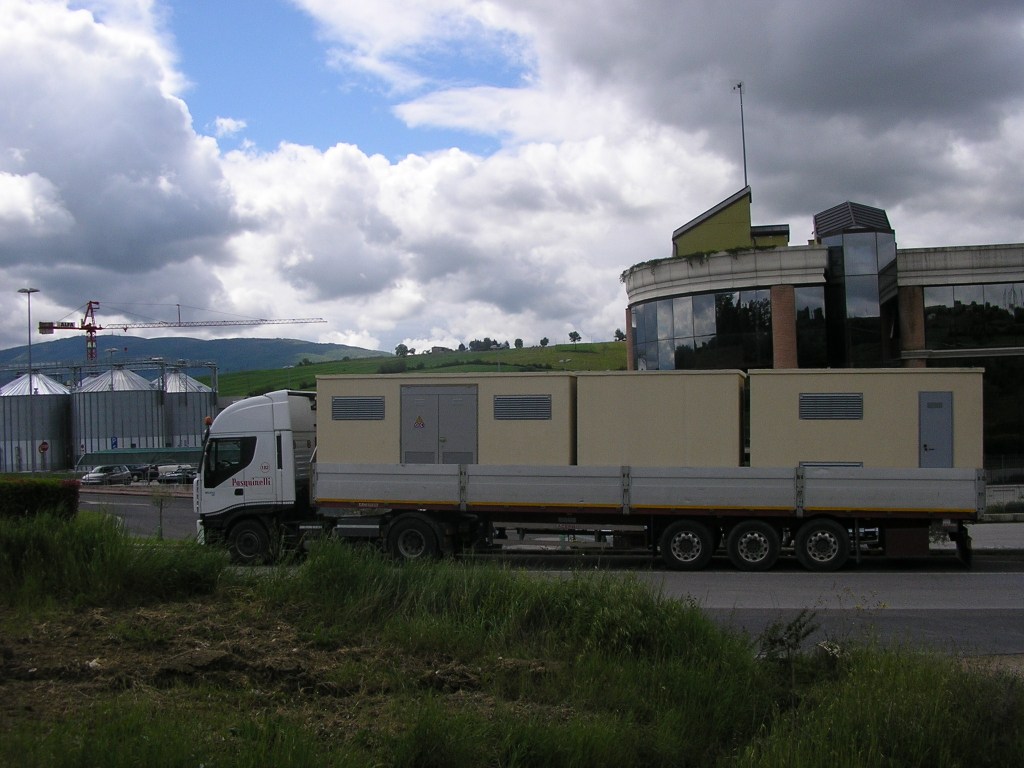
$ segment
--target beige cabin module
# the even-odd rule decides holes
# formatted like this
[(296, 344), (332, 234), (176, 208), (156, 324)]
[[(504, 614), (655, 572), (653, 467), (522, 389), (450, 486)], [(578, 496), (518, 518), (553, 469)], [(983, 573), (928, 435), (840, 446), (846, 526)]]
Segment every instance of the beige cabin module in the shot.
[(979, 468), (983, 466), (982, 418), (983, 414), (982, 369), (936, 368), (926, 369), (751, 370), (748, 375), (750, 398), (750, 465), (758, 467), (792, 467), (804, 464), (850, 464), (868, 467), (938, 467)]
[(745, 376), (739, 370), (715, 371), (670, 371), (577, 373), (577, 455), (580, 466), (739, 467), (742, 454), (741, 412)]
[(571, 373), (535, 374), (485, 374), (385, 375), (357, 376), (343, 375), (318, 377), (318, 461), (325, 463), (434, 463), (568, 465), (575, 463), (575, 379)]

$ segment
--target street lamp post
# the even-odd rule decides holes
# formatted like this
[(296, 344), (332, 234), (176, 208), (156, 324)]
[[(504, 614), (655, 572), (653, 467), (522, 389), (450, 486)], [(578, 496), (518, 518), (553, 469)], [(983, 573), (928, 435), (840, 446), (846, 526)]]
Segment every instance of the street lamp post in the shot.
[(36, 460), (35, 456), (36, 450), (34, 428), (34, 400), (33, 396), (35, 391), (33, 379), (32, 350), (32, 345), (31, 295), (40, 290), (32, 287), (18, 288), (18, 293), (25, 294), (27, 298), (28, 358), (29, 404), (30, 464), (33, 474), (36, 470)]

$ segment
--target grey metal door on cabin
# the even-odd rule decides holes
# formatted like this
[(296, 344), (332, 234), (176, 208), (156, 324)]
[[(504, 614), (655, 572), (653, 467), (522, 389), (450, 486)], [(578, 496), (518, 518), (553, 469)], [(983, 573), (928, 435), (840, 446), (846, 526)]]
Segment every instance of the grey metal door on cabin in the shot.
[(923, 468), (953, 468), (953, 393), (946, 391), (941, 392), (919, 392), (919, 466)]
[(475, 386), (402, 386), (402, 430), (401, 435), (403, 464), (469, 464), (477, 462), (477, 391)]

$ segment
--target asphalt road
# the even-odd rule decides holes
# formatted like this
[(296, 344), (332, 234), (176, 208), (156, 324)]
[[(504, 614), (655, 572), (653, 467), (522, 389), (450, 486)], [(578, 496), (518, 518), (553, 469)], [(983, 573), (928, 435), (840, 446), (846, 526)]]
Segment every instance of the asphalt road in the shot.
[[(972, 525), (975, 553), (972, 569), (965, 569), (951, 556), (923, 560), (869, 561), (833, 574), (806, 573), (793, 562), (784, 562), (767, 574), (738, 573), (723, 559), (716, 559), (708, 570), (696, 573), (672, 573), (647, 557), (612, 557), (590, 554), (521, 554), (503, 557), (509, 564), (560, 576), (591, 569), (629, 573), (671, 599), (694, 600), (718, 623), (745, 631), (755, 638), (773, 621), (789, 622), (803, 609), (812, 610), (819, 628), (809, 641), (871, 639), (884, 643), (905, 643), (964, 654), (1024, 654), (1024, 522)], [(138, 485), (114, 490), (83, 489), (79, 508), (104, 511), (121, 517), (128, 531), (138, 536), (155, 536), (161, 524), (165, 539), (187, 539), (197, 533), (189, 488), (161, 489)]]

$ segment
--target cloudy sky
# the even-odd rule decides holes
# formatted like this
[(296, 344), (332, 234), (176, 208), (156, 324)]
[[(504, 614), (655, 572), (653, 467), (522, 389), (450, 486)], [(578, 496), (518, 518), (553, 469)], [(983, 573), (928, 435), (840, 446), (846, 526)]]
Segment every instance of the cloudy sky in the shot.
[(566, 341), (574, 329), (586, 340), (608, 340), (623, 325), (626, 297), (617, 276), (633, 263), (670, 254), (671, 231), (744, 186), (737, 81), (743, 81), (748, 163), (755, 224), (789, 223), (794, 245), (810, 238), (813, 213), (849, 199), (887, 209), (901, 247), (1023, 241), (1024, 235), (1024, 5), (1018, 0), (777, 0), (773, 1), (597, 0), (584, 4), (545, 0), (153, 0), (5, 0), (0, 12), (0, 349), (26, 343), (25, 285), (37, 288), (31, 307), (35, 320), (79, 320), (87, 299), (99, 300), (101, 324), (158, 320), (189, 320), (324, 317), (327, 324), (187, 330), (190, 336), (287, 336), (376, 348), (450, 346), (476, 338)]

